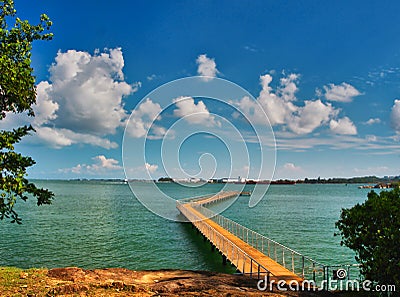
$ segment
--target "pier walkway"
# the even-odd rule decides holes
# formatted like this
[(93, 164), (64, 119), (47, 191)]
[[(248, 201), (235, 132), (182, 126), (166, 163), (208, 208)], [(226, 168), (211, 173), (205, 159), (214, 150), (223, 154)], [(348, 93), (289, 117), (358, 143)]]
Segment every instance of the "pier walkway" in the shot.
[(222, 255), (224, 263), (228, 260), (240, 272), (253, 278), (260, 279), (266, 277), (270, 280), (283, 281), (288, 284), (292, 281), (300, 285), (305, 279), (316, 281), (316, 277), (321, 278), (321, 274), (324, 270), (323, 265), (303, 255), (241, 225), (235, 222), (215, 213), (203, 206), (239, 196), (241, 192), (222, 192), (215, 195), (190, 199), (178, 200), (177, 207), (182, 214), (209, 240), (213, 248), (216, 248)]

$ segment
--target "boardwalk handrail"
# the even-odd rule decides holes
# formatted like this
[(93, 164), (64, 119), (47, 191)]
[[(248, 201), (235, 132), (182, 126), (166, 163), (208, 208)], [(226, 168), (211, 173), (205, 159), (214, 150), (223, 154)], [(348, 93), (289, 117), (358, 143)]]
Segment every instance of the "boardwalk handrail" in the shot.
[(202, 195), (186, 198), (180, 199), (176, 201), (180, 203), (180, 204), (192, 202), (200, 201), (204, 199), (209, 198), (215, 195), (218, 195), (218, 193), (214, 193), (216, 194), (208, 194)]
[(213, 212), (209, 209), (198, 204), (192, 204), (192, 207), (221, 226), (225, 229), (272, 259), (281, 265), (304, 279), (308, 279), (316, 281), (318, 271), (322, 278), (325, 265), (322, 264), (300, 253), (281, 244), (238, 223)]
[[(226, 192), (220, 192), (209, 194), (202, 195), (186, 198), (181, 199), (177, 200), (180, 203), (199, 202), (206, 199), (214, 197), (217, 198), (223, 195), (225, 196), (231, 194), (232, 196), (232, 197), (240, 194), (240, 192), (234, 191), (230, 191)], [(203, 205), (210, 203), (199, 203)]]
[[(250, 277), (257, 276), (257, 279), (261, 279), (261, 277), (273, 275), (269, 270), (243, 250), (230, 240), (221, 234), (214, 228), (208, 224), (204, 223), (204, 219), (189, 211), (184, 207), (181, 199), (180, 201), (177, 201), (177, 207), (187, 218), (193, 222), (193, 223), (204, 236), (208, 237), (208, 239), (216, 244), (216, 248), (225, 256), (230, 259), (231, 263), (237, 267), (237, 269), (245, 273), (246, 270), (249, 269), (246, 265), (250, 265), (250, 269), (250, 273), (248, 273)], [(257, 267), (253, 272), (253, 266)]]

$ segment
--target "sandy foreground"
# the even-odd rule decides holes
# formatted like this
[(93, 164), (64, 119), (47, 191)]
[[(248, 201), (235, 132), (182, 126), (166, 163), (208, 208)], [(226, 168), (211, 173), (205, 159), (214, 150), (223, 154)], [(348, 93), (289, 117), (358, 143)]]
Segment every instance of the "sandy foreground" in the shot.
[(141, 271), (135, 271), (119, 268), (87, 270), (75, 267), (49, 269), (32, 269), (26, 270), (5, 267), (0, 269), (0, 296), (26, 296), (30, 297), (43, 296), (218, 296), (349, 296), (347, 294), (324, 292), (277, 292), (263, 292), (257, 289), (256, 281), (243, 276), (199, 271), (173, 270)]

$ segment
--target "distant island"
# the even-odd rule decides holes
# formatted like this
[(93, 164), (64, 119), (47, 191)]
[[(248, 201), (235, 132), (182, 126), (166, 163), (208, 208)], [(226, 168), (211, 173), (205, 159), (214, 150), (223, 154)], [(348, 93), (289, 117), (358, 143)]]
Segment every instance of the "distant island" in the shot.
[(240, 177), (236, 178), (218, 178), (206, 180), (198, 178), (179, 179), (170, 177), (162, 177), (157, 180), (157, 182), (164, 183), (206, 183), (221, 184), (225, 183), (244, 184), (270, 184), (283, 185), (306, 184), (368, 184), (364, 188), (390, 188), (400, 184), (400, 176), (385, 176), (383, 177), (371, 176), (344, 178), (337, 177), (335, 178), (309, 178), (292, 180), (290, 179), (266, 180), (245, 179)]
[(184, 179), (168, 177), (161, 177), (157, 180), (135, 179), (106, 178), (98, 179), (91, 179), (83, 178), (71, 179), (68, 181), (85, 182), (108, 182), (126, 184), (129, 182), (145, 182), (168, 183), (199, 183), (222, 184), (226, 183), (243, 184), (260, 184), (283, 185), (308, 184), (354, 184), (363, 185), (359, 188), (391, 188), (400, 186), (400, 176), (386, 176), (382, 177), (372, 176), (365, 176), (361, 177), (344, 178), (340, 177), (328, 178), (320, 178), (288, 179), (266, 180), (247, 179), (239, 177), (237, 178), (216, 178), (207, 180), (199, 178), (188, 178)]

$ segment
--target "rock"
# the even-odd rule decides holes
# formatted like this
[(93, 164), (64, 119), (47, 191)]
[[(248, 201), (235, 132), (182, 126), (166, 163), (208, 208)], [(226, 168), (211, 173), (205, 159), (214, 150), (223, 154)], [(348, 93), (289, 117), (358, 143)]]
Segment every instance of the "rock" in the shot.
[(82, 269), (77, 267), (68, 267), (66, 268), (58, 268), (50, 269), (47, 274), (50, 278), (51, 277), (67, 281), (72, 281), (74, 282), (80, 280), (84, 280), (85, 276), (85, 270)]
[(88, 285), (78, 284), (68, 284), (58, 287), (54, 288), (47, 294), (68, 294), (79, 293), (89, 291), (89, 287)]

